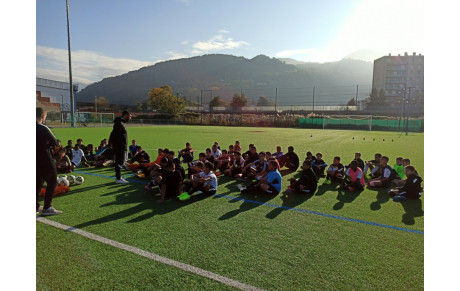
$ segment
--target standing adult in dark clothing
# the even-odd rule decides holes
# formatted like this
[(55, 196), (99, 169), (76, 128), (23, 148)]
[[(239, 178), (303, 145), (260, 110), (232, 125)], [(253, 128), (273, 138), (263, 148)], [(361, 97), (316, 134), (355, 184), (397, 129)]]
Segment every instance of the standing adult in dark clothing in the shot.
[[(36, 166), (36, 211), (41, 213), (43, 215), (55, 215), (63, 213), (55, 209), (51, 204), (55, 189), (57, 185), (57, 173), (55, 163), (52, 156), (51, 147), (57, 146), (57, 141), (55, 137), (47, 126), (43, 125), (47, 116), (47, 112), (40, 107), (36, 108), (36, 157), (37, 161)], [(45, 202), (43, 207), (40, 206), (39, 199), (39, 194), (45, 180), (47, 185), (45, 195)]]
[(109, 142), (114, 151), (115, 159), (115, 163), (116, 183), (121, 184), (125, 184), (130, 183), (121, 177), (121, 170), (124, 164), (127, 159), (127, 132), (126, 128), (124, 124), (131, 120), (131, 114), (127, 111), (123, 111), (121, 117), (114, 118), (114, 124), (113, 129), (110, 135)]

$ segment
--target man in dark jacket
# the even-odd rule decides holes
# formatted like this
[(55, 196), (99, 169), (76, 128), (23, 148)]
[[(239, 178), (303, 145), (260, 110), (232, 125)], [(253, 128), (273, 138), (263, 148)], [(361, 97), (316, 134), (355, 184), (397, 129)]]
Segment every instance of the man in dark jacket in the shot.
[(114, 123), (113, 129), (110, 135), (109, 141), (109, 145), (113, 148), (115, 157), (115, 163), (116, 183), (121, 184), (125, 184), (129, 182), (122, 178), (121, 177), (121, 170), (127, 158), (127, 132), (126, 128), (124, 124), (131, 120), (131, 114), (127, 111), (123, 111), (122, 116), (115, 118)]
[[(36, 108), (36, 157), (37, 161), (36, 166), (36, 211), (44, 215), (55, 215), (63, 213), (55, 209), (51, 205), (52, 200), (57, 183), (57, 173), (55, 163), (52, 156), (51, 148), (57, 145), (56, 139), (47, 126), (43, 125), (46, 119), (47, 112), (40, 107)], [(45, 180), (48, 187), (46, 187), (44, 208), (41, 207), (39, 201), (39, 194)]]

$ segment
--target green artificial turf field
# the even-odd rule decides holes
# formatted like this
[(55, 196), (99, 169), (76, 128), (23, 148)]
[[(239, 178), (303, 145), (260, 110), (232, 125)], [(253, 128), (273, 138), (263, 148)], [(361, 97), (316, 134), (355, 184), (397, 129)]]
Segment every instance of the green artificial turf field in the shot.
[[(83, 167), (76, 170), (86, 179), (83, 185), (71, 186), (71, 192), (53, 199), (53, 205), (65, 213), (48, 219), (77, 228), (178, 261), (216, 273), (250, 285), (269, 290), (345, 290), (367, 289), (394, 290), (423, 290), (423, 251), (424, 247), (423, 200), (393, 202), (384, 189), (366, 189), (359, 194), (339, 190), (336, 184), (322, 185), (324, 179), (320, 179), (318, 191), (314, 195), (285, 194), (288, 178), (299, 176), (299, 172), (284, 175), (282, 191), (277, 197), (263, 197), (240, 194), (236, 185), (241, 183), (226, 177), (220, 177), (217, 195), (206, 197), (197, 196), (185, 202), (170, 200), (160, 205), (155, 203), (159, 193), (157, 188), (149, 192), (144, 191), (145, 180), (140, 180), (124, 169), (122, 174), (133, 183), (126, 185), (114, 184), (114, 171), (112, 167), (96, 169)], [(209, 279), (198, 276), (37, 222), (37, 290), (61, 289), (150, 290), (226, 290), (232, 288)], [(254, 143), (259, 151), (275, 151), (277, 145), (281, 145), (284, 152), (291, 144), (302, 161), (307, 151), (323, 153), (323, 159), (330, 165), (334, 156), (341, 156), (343, 164), (348, 164), (354, 157), (354, 152), (361, 151), (363, 160), (373, 159), (374, 152), (389, 156), (391, 167), (398, 156), (410, 159), (423, 179), (423, 134), (411, 133), (407, 136), (392, 132), (346, 131), (297, 129), (181, 126), (157, 126), (153, 127), (128, 127), (128, 140), (136, 139), (154, 160), (157, 147), (168, 148), (177, 151), (185, 147), (185, 142), (191, 142), (196, 155), (217, 141), (224, 149), (239, 139), (245, 152), (249, 143)], [(68, 139), (83, 138), (85, 146), (90, 143), (98, 146), (101, 139), (109, 137), (111, 127), (99, 128), (52, 129), (53, 133), (65, 146)]]

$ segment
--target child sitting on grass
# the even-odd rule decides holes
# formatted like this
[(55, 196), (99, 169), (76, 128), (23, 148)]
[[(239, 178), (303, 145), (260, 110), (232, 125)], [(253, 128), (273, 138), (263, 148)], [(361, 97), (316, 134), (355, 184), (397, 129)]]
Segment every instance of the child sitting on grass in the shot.
[(202, 166), (203, 164), (206, 160), (206, 154), (204, 153), (200, 153), (199, 156), (199, 160), (191, 162), (188, 165), (188, 175), (189, 179), (193, 174), (196, 174), (202, 171)]
[(297, 181), (294, 177), (289, 179), (290, 185), (288, 188), (287, 192), (295, 192), (299, 193), (304, 192), (304, 193), (313, 194), (317, 189), (317, 178), (311, 166), (311, 161), (306, 159), (301, 167), (302, 169), (300, 178)]
[(379, 187), (389, 188), (391, 187), (391, 183), (394, 178), (396, 174), (396, 172), (388, 165), (389, 159), (387, 156), (382, 156), (380, 159), (379, 169), (380, 167), (382, 171), (382, 174), (378, 177), (374, 179), (372, 179), (368, 182), (368, 186), (380, 188)]
[(173, 162), (175, 165), (175, 171), (176, 171), (180, 172), (181, 176), (181, 182), (183, 182), (186, 177), (185, 170), (182, 166), (180, 161), (179, 158), (175, 158), (174, 157)]
[(190, 143), (188, 141), (185, 148), (179, 151), (179, 158), (182, 158), (182, 163), (188, 163), (192, 161), (193, 161), (193, 148), (192, 148)]
[(313, 161), (316, 159), (315, 156), (314, 157), (310, 151), (309, 150), (306, 154), (306, 156), (305, 160), (308, 160), (312, 162)]
[(340, 163), (340, 157), (336, 156), (337, 157), (334, 157), (333, 163), (328, 167), (326, 179), (323, 184), (331, 184), (332, 181), (337, 181), (342, 182), (344, 178), (344, 168), (343, 164)]
[(212, 163), (213, 164), (217, 163), (216, 162), (216, 160), (212, 154), (212, 152), (210, 148), (207, 148), (206, 151), (205, 156), (205, 160), (201, 160), (204, 162), (204, 161), (208, 161)]
[(230, 177), (241, 178), (242, 176), (242, 169), (243, 169), (245, 164), (245, 160), (241, 157), (241, 153), (239, 152), (235, 152), (235, 158), (231, 168), (224, 171), (224, 174)]
[[(131, 159), (130, 163), (134, 163), (136, 162), (145, 164), (150, 162), (150, 157), (147, 152), (143, 150), (141, 146), (137, 146), (137, 150), (136, 151), (133, 155)], [(129, 165), (128, 166), (129, 168)]]
[(189, 198), (194, 192), (200, 191), (206, 195), (214, 195), (217, 191), (218, 184), (216, 175), (212, 172), (213, 164), (209, 162), (204, 162), (203, 172), (199, 173), (196, 178), (192, 183), (186, 183), (186, 192), (189, 193), (184, 193), (178, 197), (181, 200), (185, 200)]
[(327, 166), (327, 165), (322, 158), (324, 156), (320, 153), (317, 153), (316, 155), (316, 159), (313, 159), (312, 162), (312, 168), (314, 171), (318, 179), (321, 177), (325, 177), (324, 171)]
[(56, 164), (57, 173), (68, 173), (72, 172), (75, 167), (75, 166), (71, 164), (71, 162), (69, 158), (66, 154), (66, 152), (65, 148), (61, 148), (59, 151), (59, 155), (57, 159)]
[(144, 187), (146, 190), (150, 190), (153, 186), (157, 185), (161, 188), (162, 179), (163, 175), (166, 171), (166, 167), (167, 167), (169, 161), (167, 157), (163, 157), (161, 160), (159, 165), (154, 164), (150, 167), (154, 167), (150, 170), (149, 174), (152, 179), (150, 183)]
[(72, 165), (73, 165), (76, 167), (80, 166), (81, 162), (83, 161), (83, 162), (86, 167), (90, 167), (90, 165), (87, 161), (82, 149), (80, 149), (78, 144), (77, 143), (72, 151), (72, 155), (73, 157), (71, 161)]
[(218, 169), (219, 171), (219, 175), (225, 172), (225, 170), (229, 169), (230, 167), (230, 157), (228, 154), (227, 150), (223, 149), (222, 151), (222, 155), (219, 157), (217, 159), (215, 163), (215, 169)]
[(414, 167), (409, 165), (405, 167), (405, 175), (408, 177), (404, 186), (399, 188), (399, 187), (389, 192), (390, 196), (393, 196), (393, 201), (400, 201), (408, 199), (419, 199), (421, 195), (422, 188), (421, 186), (422, 178), (418, 176)]
[(215, 161), (222, 153), (221, 152), (221, 151), (215, 143), (212, 147), (211, 154), (214, 158)]
[(182, 194), (182, 177), (180, 172), (175, 170), (175, 163), (170, 160), (165, 167), (166, 171), (163, 173), (160, 188), (161, 195), (160, 199), (155, 202), (159, 203), (163, 203), (165, 199), (173, 198), (178, 196)]
[(236, 151), (241, 152), (242, 149), (239, 141), (235, 141), (235, 145), (233, 146), (233, 150)]
[(404, 166), (402, 162), (403, 158), (402, 157), (398, 157), (397, 159), (396, 157), (396, 161), (393, 167), (393, 168), (396, 172), (398, 175), (394, 178), (397, 179), (404, 179), (405, 177), (405, 170)]
[(370, 169), (371, 170), (370, 175), (371, 179), (373, 179), (381, 175), (380, 160), (382, 156), (380, 153), (376, 153), (374, 156), (374, 160), (366, 161), (365, 166), (363, 170), (364, 175), (366, 175), (368, 170)]
[[(358, 167), (362, 169), (360, 170), (364, 170), (365, 165), (363, 160), (361, 158), (361, 154), (360, 152), (356, 152), (355, 155), (355, 157), (353, 161), (356, 161), (358, 163)], [(347, 169), (348, 169), (351, 163), (348, 165), (344, 167)]]
[(86, 150), (85, 156), (87, 160), (92, 161), (94, 160), (94, 148), (93, 144), (88, 144), (86, 148), (87, 152)]
[(358, 161), (354, 160), (350, 163), (349, 167), (346, 172), (346, 176), (342, 183), (341, 188), (343, 189), (347, 189), (350, 191), (359, 190), (363, 190), (365, 186), (365, 184), (364, 175), (362, 170), (358, 165)]
[(293, 146), (289, 146), (288, 148), (288, 152), (284, 155), (278, 159), (278, 160), (280, 167), (286, 166), (286, 167), (292, 171), (296, 171), (298, 169), (299, 165), (299, 159), (298, 155), (294, 152), (294, 148)]
[(273, 157), (277, 159), (277, 160), (281, 158), (284, 154), (282, 151), (282, 150), (281, 146), (277, 146), (276, 148), (276, 152), (272, 154)]
[(267, 174), (258, 181), (253, 183), (246, 188), (239, 185), (241, 193), (262, 193), (272, 195), (278, 195), (281, 190), (282, 182), (282, 178), (280, 173), (277, 169), (277, 164), (274, 160), (270, 160), (268, 164), (268, 170)]
[(258, 176), (260, 180), (261, 175), (262, 176), (266, 174), (268, 164), (266, 160), (265, 162), (265, 153), (260, 151), (259, 155), (259, 159), (256, 161), (249, 164), (244, 167), (242, 171), (244, 176), (245, 174), (247, 178), (252, 179), (257, 179)]
[[(395, 179), (391, 182), (397, 187), (403, 187), (405, 185), (406, 181), (406, 179)], [(402, 164), (404, 168), (410, 165), (411, 165), (411, 163), (410, 159), (406, 158), (405, 157), (402, 161)], [(417, 171), (416, 170), (415, 173), (418, 177), (419, 175)]]

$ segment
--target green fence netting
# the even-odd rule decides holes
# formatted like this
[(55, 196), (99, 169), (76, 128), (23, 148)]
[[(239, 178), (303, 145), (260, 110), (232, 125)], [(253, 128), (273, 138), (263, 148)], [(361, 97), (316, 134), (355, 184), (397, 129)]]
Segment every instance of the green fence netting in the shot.
[[(404, 131), (406, 130), (406, 121), (397, 119), (390, 119), (372, 118), (372, 122), (370, 119), (332, 119), (328, 118), (325, 124), (325, 128), (332, 129), (355, 129), (370, 130), (370, 122), (372, 125), (372, 130)], [(299, 127), (304, 128), (323, 128), (324, 118), (300, 118), (299, 121)], [(424, 120), (408, 120), (407, 130), (413, 132), (423, 132), (424, 128)]]

